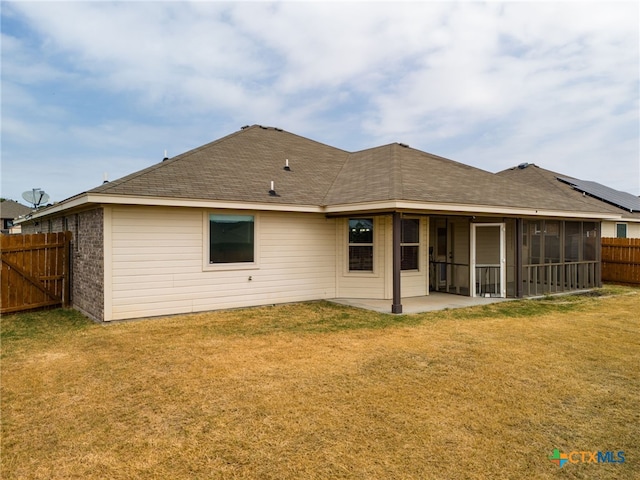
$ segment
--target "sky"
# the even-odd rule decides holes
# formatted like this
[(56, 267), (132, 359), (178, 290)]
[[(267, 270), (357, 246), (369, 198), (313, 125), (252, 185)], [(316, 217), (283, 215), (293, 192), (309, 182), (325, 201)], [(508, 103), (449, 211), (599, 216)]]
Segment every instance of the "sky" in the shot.
[(1, 196), (20, 201), (22, 192), (40, 187), (56, 202), (101, 185), (105, 175), (110, 181), (162, 161), (166, 149), (169, 158), (254, 124), (274, 126), (351, 152), (396, 142), (493, 172), (527, 162), (577, 178), (595, 181), (639, 196), (640, 192), (640, 10), (637, 2), (231, 2), (101, 2), (1, 1)]

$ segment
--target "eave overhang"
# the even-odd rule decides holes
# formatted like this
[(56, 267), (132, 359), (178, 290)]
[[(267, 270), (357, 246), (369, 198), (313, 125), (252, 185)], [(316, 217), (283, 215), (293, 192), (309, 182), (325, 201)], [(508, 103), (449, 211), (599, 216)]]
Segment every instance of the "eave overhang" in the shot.
[(599, 212), (582, 212), (531, 208), (481, 205), (437, 203), (407, 201), (395, 201), (371, 202), (335, 205), (325, 207), (325, 213), (329, 215), (339, 215), (347, 213), (387, 212), (398, 211), (421, 213), (427, 212), (431, 214), (463, 214), (469, 216), (479, 215), (488, 216), (517, 217), (573, 218), (578, 219), (611, 220), (621, 220), (621, 215)]
[(80, 209), (92, 205), (121, 205), (154, 206), (199, 208), (220, 209), (251, 210), (293, 212), (318, 213), (324, 213), (324, 208), (320, 206), (287, 204), (281, 203), (229, 201), (218, 200), (189, 199), (143, 196), (137, 197), (126, 195), (119, 195), (95, 193), (85, 193), (37, 212), (26, 218), (21, 219), (20, 222), (28, 221), (53, 215), (60, 212)]
[(272, 211), (285, 212), (319, 213), (334, 216), (401, 211), (406, 213), (451, 214), (512, 217), (533, 217), (585, 219), (617, 221), (628, 221), (620, 215), (600, 212), (584, 212), (516, 207), (426, 202), (394, 200), (328, 205), (306, 205), (279, 203), (192, 199), (143, 196), (118, 195), (87, 192), (32, 214), (27, 218), (18, 219), (17, 224), (53, 215), (58, 213), (86, 208), (92, 205), (129, 205), (218, 209)]

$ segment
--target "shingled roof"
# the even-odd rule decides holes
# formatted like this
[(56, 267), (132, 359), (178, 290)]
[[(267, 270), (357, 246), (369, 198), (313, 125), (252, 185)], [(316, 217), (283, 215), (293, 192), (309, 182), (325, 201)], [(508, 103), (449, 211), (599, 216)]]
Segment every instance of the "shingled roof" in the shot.
[(572, 203), (579, 204), (583, 204), (585, 209), (590, 209), (594, 211), (603, 211), (618, 215), (622, 215), (623, 218), (631, 220), (640, 220), (640, 212), (629, 212), (625, 210), (588, 195), (585, 195), (581, 192), (565, 182), (558, 180), (561, 178), (579, 180), (572, 177), (555, 172), (538, 166), (534, 164), (521, 164), (520, 166), (507, 169), (497, 173), (496, 175), (508, 179), (521, 185), (531, 186), (542, 192), (547, 192), (551, 195), (555, 196), (559, 194), (569, 199)]
[[(325, 196), (348, 157), (348, 152), (274, 128), (255, 125), (122, 178), (105, 184), (90, 191), (92, 193), (208, 200), (281, 203), (301, 205), (321, 205)], [(271, 181), (275, 182), (276, 196), (269, 195)], [(286, 160), (289, 160), (290, 170), (284, 170)]]
[[(89, 193), (172, 198), (324, 206), (394, 200), (439, 203), (557, 209), (597, 212), (609, 212), (597, 203), (584, 201), (577, 197), (569, 197), (560, 188), (555, 192), (512, 181), (508, 178), (396, 143), (351, 153), (275, 128), (254, 125), (143, 170), (93, 189)], [(275, 182), (276, 195), (269, 195), (271, 181)], [(283, 168), (287, 159), (291, 170)]]
[(325, 199), (325, 205), (391, 200), (402, 200), (428, 203), (532, 208), (586, 212), (602, 212), (599, 206), (568, 198), (562, 191), (550, 192), (514, 182), (483, 170), (399, 144), (392, 144), (350, 154), (345, 164)]
[[(74, 198), (100, 198), (99, 203), (112, 198), (124, 198), (134, 203), (148, 199), (237, 202), (282, 208), (305, 206), (339, 209), (346, 205), (393, 201), (425, 204), (417, 208), (431, 208), (436, 205), (451, 205), (451, 211), (462, 205), (468, 212), (477, 207), (517, 208), (604, 215), (613, 211), (599, 202), (585, 201), (581, 196), (569, 195), (563, 188), (551, 189), (515, 181), (506, 174), (498, 175), (396, 143), (355, 152), (350, 152), (311, 140), (276, 128), (253, 125), (215, 141), (114, 181), (109, 182)], [(270, 194), (271, 181), (275, 183), (275, 195)], [(288, 160), (289, 169), (283, 168)]]
[(14, 219), (22, 215), (25, 215), (31, 212), (31, 208), (28, 207), (12, 200), (6, 200), (0, 203), (0, 218), (5, 219)]

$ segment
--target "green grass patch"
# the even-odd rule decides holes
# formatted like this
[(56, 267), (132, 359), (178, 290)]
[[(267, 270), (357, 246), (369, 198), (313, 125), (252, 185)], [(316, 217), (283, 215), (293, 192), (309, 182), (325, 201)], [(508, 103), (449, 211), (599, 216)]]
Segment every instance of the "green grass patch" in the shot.
[(30, 339), (34, 340), (40, 338), (44, 339), (75, 332), (88, 328), (97, 326), (96, 324), (77, 311), (72, 309), (54, 309), (22, 313), (3, 316), (0, 325), (0, 339), (3, 343), (6, 342)]

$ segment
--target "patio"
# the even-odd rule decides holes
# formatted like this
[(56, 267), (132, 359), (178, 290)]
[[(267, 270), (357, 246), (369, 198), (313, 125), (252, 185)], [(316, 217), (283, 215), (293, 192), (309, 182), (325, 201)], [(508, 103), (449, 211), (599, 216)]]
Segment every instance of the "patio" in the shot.
[[(508, 298), (496, 298), (472, 297), (436, 292), (432, 292), (427, 296), (402, 298), (403, 314), (410, 314), (447, 309), (460, 308), (482, 305), (511, 300), (515, 300)], [(329, 301), (336, 303), (383, 313), (391, 313), (391, 300), (338, 298)]]

